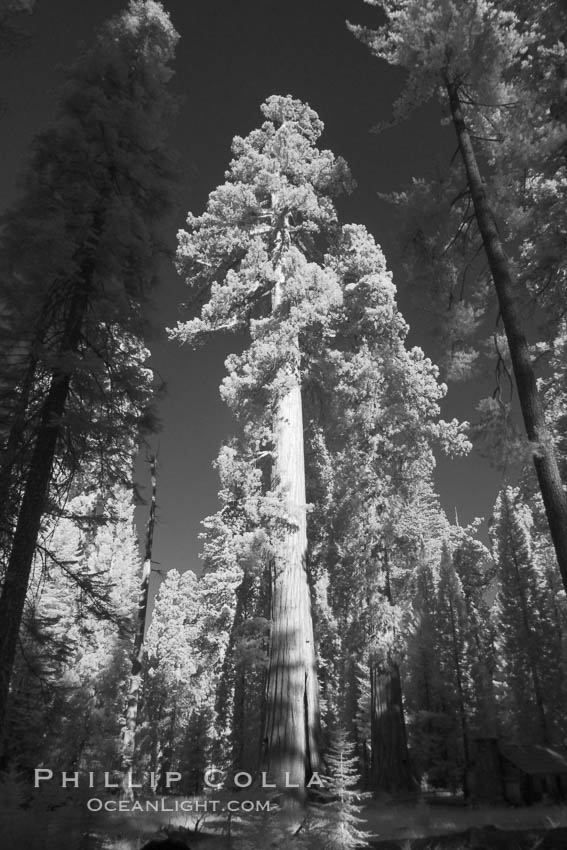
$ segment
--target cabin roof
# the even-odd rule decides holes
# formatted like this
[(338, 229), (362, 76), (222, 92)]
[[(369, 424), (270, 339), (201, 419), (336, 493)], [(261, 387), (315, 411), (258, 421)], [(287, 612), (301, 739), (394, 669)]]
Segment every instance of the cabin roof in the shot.
[(567, 774), (567, 748), (553, 748), (537, 745), (500, 744), (501, 755), (523, 772), (529, 775), (548, 775)]

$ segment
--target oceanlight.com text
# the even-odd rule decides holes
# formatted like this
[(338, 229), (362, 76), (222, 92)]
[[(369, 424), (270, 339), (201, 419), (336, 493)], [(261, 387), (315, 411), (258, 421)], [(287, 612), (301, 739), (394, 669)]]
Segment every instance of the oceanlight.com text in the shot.
[(270, 811), (270, 802), (257, 800), (230, 800), (226, 801), (216, 800), (179, 800), (163, 797), (151, 800), (136, 801), (118, 800), (106, 800), (96, 797), (87, 800), (87, 808), (92, 812), (128, 812), (141, 813), (145, 812), (190, 813), (244, 812), (245, 813)]

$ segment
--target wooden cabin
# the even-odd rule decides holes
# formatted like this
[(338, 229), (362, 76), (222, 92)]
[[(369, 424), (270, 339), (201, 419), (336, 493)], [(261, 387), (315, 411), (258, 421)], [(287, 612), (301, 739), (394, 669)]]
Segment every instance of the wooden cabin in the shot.
[(470, 776), (472, 797), (479, 802), (507, 802), (517, 805), (529, 805), (540, 801), (567, 802), (567, 748), (550, 747), (538, 745), (505, 744), (494, 738), (483, 738), (472, 741), (472, 759)]

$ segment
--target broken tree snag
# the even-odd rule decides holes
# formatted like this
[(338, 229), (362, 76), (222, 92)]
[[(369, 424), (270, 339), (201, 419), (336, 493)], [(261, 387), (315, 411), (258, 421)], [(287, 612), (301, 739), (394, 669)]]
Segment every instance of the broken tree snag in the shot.
[(136, 628), (128, 693), (125, 723), (122, 731), (121, 752), (122, 764), (121, 768), (122, 778), (122, 799), (133, 800), (134, 796), (129, 777), (132, 770), (135, 751), (135, 740), (143, 658), (144, 654), (144, 643), (152, 560), (153, 540), (157, 506), (157, 462), (154, 454), (149, 459), (151, 482), (151, 500), (146, 532), (145, 549), (137, 611)]

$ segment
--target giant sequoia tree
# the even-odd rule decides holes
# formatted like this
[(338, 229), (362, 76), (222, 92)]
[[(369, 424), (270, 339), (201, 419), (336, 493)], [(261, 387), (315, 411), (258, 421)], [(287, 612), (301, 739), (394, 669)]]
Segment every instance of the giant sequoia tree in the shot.
[(162, 6), (152, 0), (132, 0), (126, 11), (103, 26), (94, 45), (69, 69), (55, 125), (37, 138), (20, 199), (5, 217), (0, 251), (6, 282), (4, 304), (8, 334), (2, 340), (8, 370), (2, 376), (4, 450), (0, 478), (0, 527), (7, 556), (0, 608), (0, 726), (4, 715), (16, 645), (38, 533), (44, 513), (57, 495), (57, 484), (67, 485), (77, 468), (77, 460), (98, 460), (99, 480), (112, 478), (132, 448), (132, 439), (145, 420), (151, 384), (140, 339), (144, 329), (143, 303), (154, 276), (159, 243), (159, 224), (169, 204), (170, 169), (164, 143), (172, 107), (166, 89), (177, 36)]
[[(258, 652), (254, 669), (261, 669), (263, 612), (262, 564), (269, 561), (271, 573), (271, 619), (265, 731), (266, 763), (274, 778), (285, 784), (286, 774), (301, 786), (318, 764), (318, 709), (309, 585), (327, 578), (327, 595), (318, 589), (320, 625), (330, 607), (345, 629), (358, 630), (358, 643), (344, 652), (364, 652), (382, 612), (384, 622), (393, 619), (388, 559), (397, 548), (394, 516), (406, 515), (415, 482), (428, 479), (434, 464), (431, 446), (437, 442), (458, 452), (467, 448), (457, 423), (440, 423), (438, 400), (445, 394), (435, 368), (419, 349), (405, 349), (407, 326), (395, 305), (395, 290), (380, 249), (362, 226), (338, 226), (330, 196), (349, 182), (346, 165), (314, 147), (322, 125), (311, 109), (290, 98), (272, 97), (262, 108), (269, 121), (245, 139), (235, 139), (229, 181), (211, 194), (205, 215), (189, 218), (190, 231), (180, 234), (179, 265), (196, 293), (210, 295), (199, 318), (178, 326), (175, 336), (194, 343), (210, 332), (229, 328), (249, 330), (251, 341), (241, 356), (230, 356), (222, 393), (243, 424), (241, 436), (222, 449), (218, 464), (223, 487), (221, 511), (207, 520), (206, 561), (212, 568), (234, 565), (246, 578), (248, 649), (254, 639)], [(372, 658), (374, 697), (396, 693), (376, 726), (374, 746), (377, 773), (380, 747), (388, 754), (389, 783), (399, 758), (405, 759), (405, 784), (411, 784), (405, 747), (399, 675), (385, 623)], [(253, 695), (243, 695), (238, 680), (234, 686), (234, 703), (243, 704)], [(343, 711), (334, 680), (331, 712)], [(324, 660), (327, 671), (340, 660), (337, 656)], [(336, 647), (343, 636), (328, 634)], [(307, 494), (313, 510), (306, 517)]]
[[(545, 242), (538, 258), (537, 248), (543, 208), (557, 220), (557, 206), (549, 203), (549, 186), (542, 168), (557, 168), (557, 160), (564, 162), (564, 116), (559, 97), (559, 80), (563, 75), (565, 52), (557, 27), (549, 32), (549, 5), (539, 14), (517, 2), (500, 4), (488, 0), (472, 3), (460, 0), (366, 0), (384, 11), (388, 22), (378, 30), (350, 27), (377, 56), (408, 71), (407, 83), (394, 111), (399, 119), (418, 104), (438, 95), (448, 112), (457, 137), (465, 191), (458, 194), (464, 213), (456, 238), (468, 233), (474, 220), (490, 273), (507, 342), (526, 433), (563, 582), (567, 589), (567, 502), (560, 474), (553, 437), (548, 426), (538, 386), (534, 360), (528, 344), (522, 308), (526, 282), (509, 257), (503, 234), (509, 236), (509, 245), (521, 235), (526, 237), (523, 260), (528, 271), (539, 274), (537, 283), (546, 289), (564, 276), (543, 257), (550, 257)], [(507, 231), (502, 213), (514, 212), (509, 221), (515, 222), (517, 210), (531, 194), (540, 213), (539, 232)], [(546, 242), (553, 243), (554, 255), (559, 259), (564, 238), (562, 228), (547, 228)], [(533, 229), (538, 223), (538, 214), (527, 215)], [(564, 164), (556, 181), (558, 190), (562, 188)], [(532, 281), (532, 291), (537, 291), (536, 281)]]
[(345, 163), (315, 146), (323, 126), (311, 108), (289, 97), (272, 96), (262, 107), (266, 122), (246, 138), (236, 138), (227, 182), (211, 193), (205, 214), (188, 218), (189, 230), (179, 235), (178, 266), (195, 292), (209, 297), (200, 317), (178, 327), (176, 337), (190, 341), (215, 331), (229, 328), (249, 330), (251, 341), (241, 356), (228, 358), (229, 375), (223, 383), (223, 397), (243, 422), (246, 441), (257, 460), (268, 457), (271, 512), (265, 507), (264, 523), (268, 529), (271, 570), (271, 623), (264, 766), (281, 788), (285, 787), (286, 775), (302, 797), (310, 775), (319, 768), (319, 710), (310, 592), (307, 573), (306, 502), (300, 366), (303, 337), (324, 324), (329, 305), (339, 295), (334, 276), (317, 263), (337, 224), (331, 197), (348, 185), (349, 178)]

